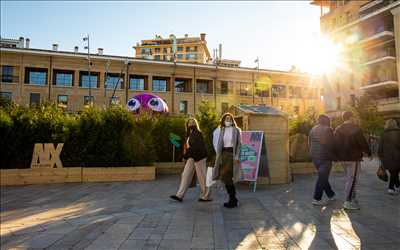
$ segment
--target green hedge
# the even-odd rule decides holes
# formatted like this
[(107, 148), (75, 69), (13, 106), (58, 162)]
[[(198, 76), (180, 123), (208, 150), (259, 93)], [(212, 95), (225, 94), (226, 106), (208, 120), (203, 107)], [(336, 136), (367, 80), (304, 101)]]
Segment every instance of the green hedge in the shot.
[[(184, 137), (184, 117), (163, 116), (147, 114), (136, 116), (132, 115), (121, 106), (115, 106), (105, 110), (88, 109), (79, 114), (69, 114), (65, 113), (53, 104), (45, 104), (35, 108), (20, 107), (15, 105), (7, 105), (0, 108), (0, 135), (1, 139), (0, 148), (0, 168), (29, 168), (32, 156), (34, 143), (43, 143), (47, 142), (56, 143), (64, 142), (64, 147), (61, 154), (61, 159), (65, 167), (109, 167), (149, 165), (156, 161), (172, 161), (172, 146), (168, 139), (169, 133), (174, 133)], [(177, 150), (176, 159), (180, 160), (182, 154), (181, 150)]]

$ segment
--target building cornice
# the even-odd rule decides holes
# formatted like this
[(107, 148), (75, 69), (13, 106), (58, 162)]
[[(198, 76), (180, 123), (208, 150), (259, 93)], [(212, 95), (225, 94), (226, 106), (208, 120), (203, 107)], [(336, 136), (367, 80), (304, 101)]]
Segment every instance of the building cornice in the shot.
[[(295, 76), (300, 77), (310, 77), (310, 75), (305, 73), (301, 73), (284, 71), (264, 69), (258, 69), (242, 67), (235, 67), (235, 68), (219, 66), (212, 64), (204, 64), (182, 63), (181, 62), (177, 63), (163, 61), (159, 61), (147, 59), (142, 59), (133, 57), (129, 57), (110, 55), (106, 55), (90, 54), (91, 59), (106, 60), (113, 60), (122, 62), (137, 63), (149, 64), (160, 65), (178, 66), (196, 68), (212, 69), (217, 70), (217, 69), (234, 71), (254, 73), (272, 74), (281, 75)], [(53, 56), (58, 56), (71, 57), (85, 59), (87, 58), (87, 53), (62, 51), (57, 51), (38, 49), (14, 48), (0, 48), (0, 52), (8, 52), (30, 54), (42, 55)]]

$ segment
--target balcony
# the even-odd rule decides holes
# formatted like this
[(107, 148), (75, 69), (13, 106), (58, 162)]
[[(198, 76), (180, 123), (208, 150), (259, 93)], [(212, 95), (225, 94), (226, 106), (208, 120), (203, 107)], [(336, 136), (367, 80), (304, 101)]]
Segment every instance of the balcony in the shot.
[(399, 112), (400, 110), (400, 101), (399, 97), (391, 97), (393, 98), (379, 99), (377, 101), (377, 105), (378, 111), (383, 113), (386, 112)]
[(375, 79), (370, 81), (365, 84), (365, 85), (359, 88), (362, 90), (367, 90), (371, 91), (372, 90), (376, 90), (377, 88), (382, 89), (382, 88), (387, 89), (394, 88), (398, 88), (398, 81), (394, 79), (396, 78), (391, 78), (387, 77), (389, 78), (385, 78)]
[(361, 6), (360, 5), (359, 14), (360, 18), (368, 15), (384, 8), (394, 4), (395, 2), (399, 2), (399, 0), (374, 0), (376, 1), (371, 1)]
[(376, 28), (367, 32), (363, 35), (363, 38), (359, 41), (359, 45), (363, 47), (368, 47), (379, 44), (383, 42), (387, 41), (390, 39), (394, 39), (394, 30), (393, 26), (389, 26), (385, 27), (384, 26), (380, 26)]
[(363, 66), (373, 65), (374, 64), (389, 61), (396, 61), (396, 54), (394, 48), (387, 48), (389, 49), (380, 50), (373, 53), (370, 54), (372, 55), (368, 55), (364, 63), (363, 62)]

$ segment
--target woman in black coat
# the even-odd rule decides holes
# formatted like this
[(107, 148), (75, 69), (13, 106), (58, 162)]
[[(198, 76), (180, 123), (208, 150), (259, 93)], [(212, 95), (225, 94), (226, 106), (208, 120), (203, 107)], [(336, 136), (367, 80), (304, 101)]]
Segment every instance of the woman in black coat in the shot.
[(181, 182), (178, 190), (176, 194), (170, 196), (170, 198), (181, 202), (183, 201), (183, 198), (191, 182), (195, 171), (201, 190), (199, 201), (204, 202), (211, 201), (210, 196), (210, 189), (206, 185), (206, 175), (207, 169), (206, 165), (207, 155), (207, 150), (206, 145), (204, 141), (203, 136), (200, 130), (197, 120), (193, 118), (189, 118), (186, 124), (186, 130), (187, 134), (186, 147), (185, 153), (183, 157), (186, 161), (186, 162), (181, 178)]
[(400, 130), (395, 120), (391, 119), (387, 121), (386, 120), (385, 129), (380, 141), (378, 150), (378, 154), (384, 168), (389, 171), (390, 175), (389, 185), (388, 189), (388, 193), (392, 195), (399, 194), (400, 192), (400, 183), (399, 179), (400, 165)]

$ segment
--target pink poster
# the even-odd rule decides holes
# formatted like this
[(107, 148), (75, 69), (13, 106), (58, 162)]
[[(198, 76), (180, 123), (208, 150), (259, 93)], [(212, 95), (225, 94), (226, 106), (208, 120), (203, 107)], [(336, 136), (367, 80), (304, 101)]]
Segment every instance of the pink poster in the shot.
[(242, 131), (241, 137), (242, 143), (240, 155), (241, 168), (243, 175), (242, 180), (247, 181), (256, 181), (260, 162), (260, 158), (262, 145), (263, 135), (263, 131)]

